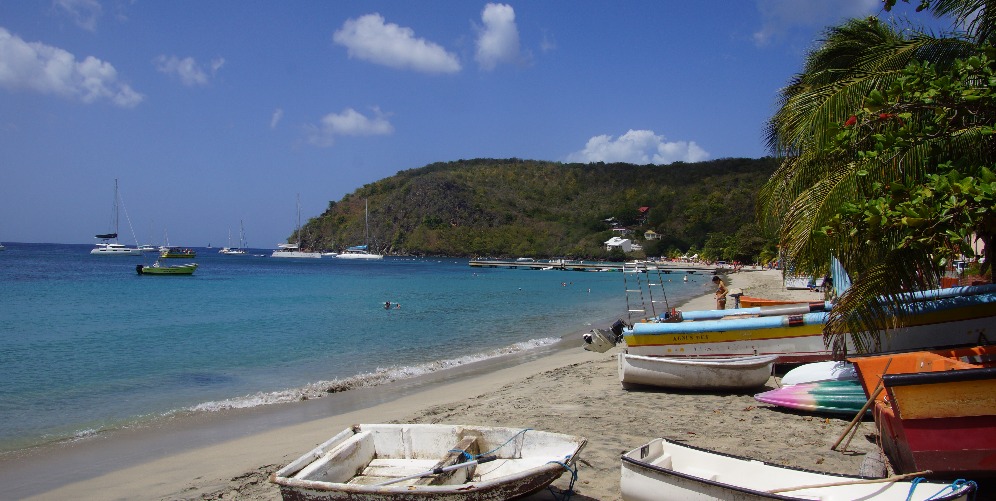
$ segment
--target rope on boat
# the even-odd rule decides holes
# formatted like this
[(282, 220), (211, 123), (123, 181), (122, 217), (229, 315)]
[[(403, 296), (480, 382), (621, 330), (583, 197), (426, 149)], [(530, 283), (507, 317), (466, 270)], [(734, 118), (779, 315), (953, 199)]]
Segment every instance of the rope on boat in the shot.
[[(558, 461), (550, 461), (549, 463), (555, 463), (560, 465), (570, 472), (571, 472), (571, 479), (567, 490), (562, 492), (562, 496), (558, 496), (556, 492), (554, 491), (552, 486), (548, 486), (547, 489), (556, 500), (561, 501), (569, 501), (574, 493), (574, 486), (578, 476), (578, 467), (572, 468), (564, 462)], [(566, 459), (571, 458), (568, 455)]]
[[(977, 488), (976, 482), (962, 479), (958, 479), (953, 481), (950, 485), (944, 487), (939, 491), (926, 499), (927, 501), (938, 498), (944, 494), (950, 489), (952, 493), (956, 492), (963, 487), (969, 485), (973, 487), (972, 493), (969, 499), (974, 499)], [(918, 477), (913, 480), (907, 497), (907, 501), (910, 501), (916, 488), (920, 482), (925, 479), (922, 477)]]
[[(569, 501), (574, 492), (574, 486), (578, 477), (578, 469), (570, 467), (565, 461), (569, 460), (571, 456), (567, 455), (564, 461), (551, 461), (547, 464), (555, 463), (560, 465), (571, 473), (571, 478), (568, 488), (559, 497), (552, 487), (552, 486), (546, 487), (558, 501)], [(447, 452), (458, 452), (469, 461), (475, 460), (480, 457), (493, 454), (510, 443), (518, 437), (534, 429), (530, 428), (525, 428), (515, 434), (503, 443), (489, 451), (480, 454), (474, 455), (460, 449), (452, 449)]]
[(517, 437), (529, 431), (534, 430), (531, 428), (525, 428), (515, 434), (505, 442), (497, 447), (489, 451), (475, 455), (473, 455), (463, 450), (459, 449), (452, 449), (447, 452), (459, 452), (464, 457), (469, 460), (472, 460), (482, 456), (493, 454), (511, 442)]

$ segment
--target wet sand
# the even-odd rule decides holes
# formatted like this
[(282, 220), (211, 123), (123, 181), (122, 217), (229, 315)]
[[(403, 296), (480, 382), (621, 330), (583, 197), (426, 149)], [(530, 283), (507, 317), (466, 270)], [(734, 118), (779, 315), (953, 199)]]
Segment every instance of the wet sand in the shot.
[[(581, 350), (580, 333), (558, 349), (513, 361), (505, 360), (454, 375), (439, 374), (434, 380), (353, 391), (373, 392), (351, 402), (349, 393), (267, 409), (222, 413), (155, 430), (141, 430), (70, 446), (41, 455), (0, 462), (0, 482), (13, 498), (58, 499), (226, 499), (279, 500), (279, 490), (266, 480), (271, 473), (352, 424), (384, 422), (449, 423), (519, 427), (583, 435), (589, 440), (580, 457), (574, 499), (619, 500), (619, 455), (661, 435), (722, 452), (820, 471), (857, 474), (866, 453), (877, 450), (872, 422), (862, 424), (846, 453), (829, 450), (848, 424), (849, 419), (806, 415), (770, 407), (753, 400), (754, 391), (740, 394), (715, 394), (621, 389), (616, 372), (616, 348), (602, 354)], [(821, 300), (821, 293), (783, 290), (777, 270), (732, 274), (727, 283), (749, 296), (806, 301)], [(687, 310), (714, 308), (715, 301), (710, 293), (682, 305)], [(553, 484), (558, 490), (568, 487), (569, 474)], [(534, 499), (553, 499), (549, 492), (533, 495)], [(767, 384), (772, 389), (778, 382), (775, 376)]]

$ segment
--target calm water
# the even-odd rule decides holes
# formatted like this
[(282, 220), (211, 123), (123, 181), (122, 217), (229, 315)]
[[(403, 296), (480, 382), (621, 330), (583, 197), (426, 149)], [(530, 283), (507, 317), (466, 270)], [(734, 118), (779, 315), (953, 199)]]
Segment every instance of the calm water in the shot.
[[(224, 256), (215, 249), (198, 249), (199, 270), (191, 277), (138, 276), (134, 265), (151, 263), (155, 257), (99, 257), (89, 255), (90, 245), (8, 244), (0, 256), (0, 453), (79, 437), (183, 412), (210, 412), (227, 407), (248, 407), (300, 399), (300, 395), (332, 386), (341, 389), (405, 377), (553, 343), (561, 336), (604, 326), (607, 319), (626, 315), (621, 274), (469, 268), (467, 260), (391, 258), (376, 262), (272, 259), (266, 249), (249, 256)], [(668, 297), (673, 303), (702, 293), (702, 287), (676, 282)], [(384, 310), (384, 302), (400, 303), (401, 309)]]

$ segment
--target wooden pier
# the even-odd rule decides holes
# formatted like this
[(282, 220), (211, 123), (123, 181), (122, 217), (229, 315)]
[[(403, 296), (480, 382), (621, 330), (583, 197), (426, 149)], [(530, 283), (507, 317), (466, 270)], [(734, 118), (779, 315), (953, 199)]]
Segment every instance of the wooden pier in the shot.
[(480, 260), (472, 260), (468, 263), (471, 267), (486, 268), (497, 268), (535, 270), (553, 270), (591, 272), (645, 272), (649, 271), (665, 273), (710, 274), (720, 271), (719, 267), (687, 263), (615, 263), (592, 261), (580, 261), (553, 259), (549, 260), (501, 260), (484, 259)]

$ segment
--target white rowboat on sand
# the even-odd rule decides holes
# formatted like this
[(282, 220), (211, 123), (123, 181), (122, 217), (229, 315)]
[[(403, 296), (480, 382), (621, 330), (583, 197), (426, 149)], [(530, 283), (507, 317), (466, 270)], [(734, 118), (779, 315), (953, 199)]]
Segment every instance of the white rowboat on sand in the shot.
[(913, 478), (903, 479), (892, 477), (884, 479), (829, 474), (775, 465), (756, 460), (727, 455), (658, 438), (622, 456), (621, 489), (622, 499), (627, 501), (696, 500), (761, 500), (765, 499), (842, 501), (873, 499), (877, 501), (902, 500), (920, 501), (931, 500), (964, 500), (978, 488), (974, 482), (958, 482), (954, 483), (923, 481), (914, 483)]
[(521, 497), (543, 489), (570, 469), (586, 440), (582, 437), (525, 429), (437, 424), (359, 424), (345, 430), (275, 473), (269, 480), (279, 486), (284, 499), (373, 501), (378, 500), (495, 500)]
[(772, 373), (773, 366), (778, 357), (773, 355), (717, 358), (679, 358), (642, 356), (618, 353), (618, 369), (620, 381), (625, 389), (634, 385), (645, 385), (678, 389), (699, 390), (740, 390), (761, 387), (767, 382)]

